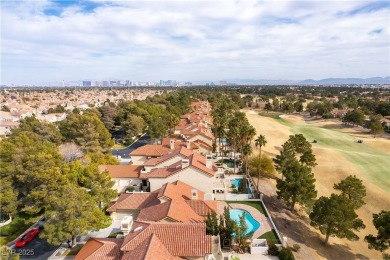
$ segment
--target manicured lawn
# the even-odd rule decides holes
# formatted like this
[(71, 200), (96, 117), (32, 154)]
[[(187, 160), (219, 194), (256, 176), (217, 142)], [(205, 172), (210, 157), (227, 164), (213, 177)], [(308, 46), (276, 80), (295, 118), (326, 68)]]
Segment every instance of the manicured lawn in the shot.
[(11, 223), (5, 226), (0, 228), (0, 246), (3, 246), (17, 238), (20, 235), (28, 228), (33, 224), (40, 219), (41, 215), (35, 216), (33, 216), (22, 213), (21, 213), (14, 217), (14, 218)]
[(255, 208), (259, 211), (264, 215), (267, 217), (268, 217), (268, 216), (262, 205), (260, 201), (253, 202), (247, 201), (226, 201), (226, 203), (231, 204), (229, 203), (234, 203), (247, 205)]
[(267, 232), (257, 238), (260, 239), (267, 239), (268, 244), (269, 243), (276, 244), (280, 244), (280, 242), (277, 236), (275, 231), (272, 229), (271, 231)]
[(332, 129), (327, 129), (316, 126), (306, 125), (294, 125), (291, 130), (297, 134), (303, 134), (308, 141), (317, 140), (317, 143), (312, 145), (334, 150), (334, 151), (339, 152), (345, 158), (359, 168), (366, 178), (379, 187), (388, 192), (390, 191), (390, 180), (385, 172), (388, 172), (388, 163), (390, 160), (390, 155), (379, 151), (363, 143), (358, 143), (356, 138), (345, 133)]

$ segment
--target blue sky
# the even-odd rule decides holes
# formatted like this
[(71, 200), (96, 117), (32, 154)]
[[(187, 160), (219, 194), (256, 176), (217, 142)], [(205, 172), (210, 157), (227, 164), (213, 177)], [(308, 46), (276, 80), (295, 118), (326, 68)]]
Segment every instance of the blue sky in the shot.
[(37, 0), (31, 1), (1, 0), (1, 84), (39, 84), (45, 82), (58, 82), (88, 79), (101, 80), (113, 78), (137, 81), (157, 81), (161, 79), (175, 79), (181, 81), (219, 80), (236, 78), (247, 79), (287, 79), (298, 80), (310, 78), (317, 79), (332, 77), (359, 77), (390, 76), (390, 3), (371, 1), (253, 1), (249, 0), (241, 1), (220, 0), (212, 1), (163, 1), (113, 1), (95, 0), (63, 1)]

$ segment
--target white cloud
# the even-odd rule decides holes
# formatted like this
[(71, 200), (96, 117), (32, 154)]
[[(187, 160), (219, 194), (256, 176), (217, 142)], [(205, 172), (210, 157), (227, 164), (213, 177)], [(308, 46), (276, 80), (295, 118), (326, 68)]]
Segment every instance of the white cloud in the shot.
[[(31, 84), (49, 81), (115, 78), (138, 80), (157, 80), (161, 79), (194, 80), (237, 78), (296, 79), (336, 77), (357, 77), (388, 76), (390, 66), (389, 57), (389, 5), (385, 8), (361, 8), (371, 2), (281, 1), (225, 1), (176, 2), (172, 1), (120, 1), (116, 2), (98, 1), (102, 4), (90, 11), (79, 5), (63, 7), (48, 1), (8, 1), (1, 9), (2, 46), (1, 51), (1, 84)], [(48, 8), (54, 9), (59, 15), (46, 15)]]

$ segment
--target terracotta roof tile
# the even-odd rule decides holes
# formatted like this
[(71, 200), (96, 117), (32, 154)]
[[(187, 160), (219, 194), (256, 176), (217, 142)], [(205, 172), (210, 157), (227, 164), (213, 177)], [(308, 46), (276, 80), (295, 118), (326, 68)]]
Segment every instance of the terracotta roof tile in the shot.
[(154, 260), (158, 259), (171, 260), (177, 260), (182, 258), (175, 257), (171, 254), (160, 240), (155, 234), (151, 234), (150, 236), (137, 246), (134, 250), (126, 252), (122, 258), (122, 260)]
[(158, 193), (157, 192), (154, 192), (150, 193), (129, 193), (121, 194), (117, 201), (111, 206), (106, 211), (113, 212), (119, 209), (140, 209), (159, 204), (160, 202), (157, 198)]
[(205, 217), (209, 212), (211, 215), (212, 211), (216, 212), (217, 210), (217, 201), (206, 201), (209, 202), (213, 202), (211, 203), (206, 203), (205, 201), (197, 200), (186, 200), (185, 202), (199, 215)]
[[(170, 253), (175, 256), (188, 257), (203, 257), (207, 254), (211, 254), (211, 236), (206, 235), (206, 228), (205, 223), (168, 223), (156, 222), (152, 223), (135, 221), (132, 230), (125, 238), (121, 250), (126, 251), (131, 251), (137, 248), (145, 240), (149, 238), (151, 234), (155, 234)], [(134, 233), (134, 229), (142, 226), (142, 230)]]
[(99, 169), (101, 173), (102, 172), (106, 169), (111, 177), (112, 178), (139, 178), (139, 174), (142, 168), (142, 166), (130, 165), (99, 165)]
[(161, 156), (167, 154), (170, 150), (170, 149), (161, 145), (157, 145), (149, 144), (138, 148), (130, 153), (131, 156)]
[(82, 248), (79, 252), (74, 259), (77, 260), (93, 260), (97, 259), (104, 260), (116, 260), (121, 258), (122, 253), (120, 250), (123, 240), (121, 239), (108, 239), (100, 238), (98, 239), (94, 238), (90, 238), (87, 242)]
[(144, 163), (145, 166), (155, 166), (172, 158), (178, 155), (182, 157), (182, 158), (190, 156), (194, 152), (184, 147), (180, 147), (180, 148), (172, 150), (169, 150), (169, 152), (162, 156), (157, 158), (152, 158), (148, 160), (145, 162)]

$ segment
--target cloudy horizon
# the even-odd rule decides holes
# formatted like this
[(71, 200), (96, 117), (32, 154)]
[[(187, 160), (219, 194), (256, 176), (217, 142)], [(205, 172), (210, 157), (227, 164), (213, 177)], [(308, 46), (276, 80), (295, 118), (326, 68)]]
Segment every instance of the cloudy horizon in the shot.
[(364, 78), (389, 76), (390, 66), (390, 2), (354, 1), (186, 1), (106, 1), (102, 0), (80, 1), (28, 1), (6, 0), (1, 2), (1, 84), (36, 84), (53, 81), (57, 82), (90, 79), (100, 80), (109, 78), (128, 79), (132, 81), (154, 81), (172, 79), (180, 81), (197, 81), (239, 78), (244, 79), (297, 80), (331, 78)]

